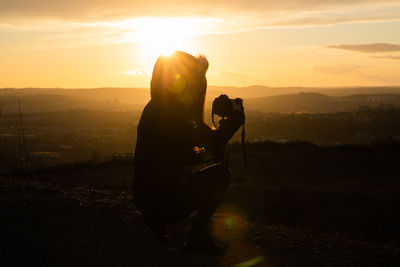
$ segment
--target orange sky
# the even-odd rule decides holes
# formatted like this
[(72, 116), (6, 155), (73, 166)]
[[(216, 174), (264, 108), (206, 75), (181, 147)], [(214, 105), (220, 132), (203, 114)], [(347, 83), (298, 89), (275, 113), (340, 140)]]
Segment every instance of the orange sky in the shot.
[(0, 5), (0, 87), (63, 87), (67, 88), (86, 87), (148, 87), (153, 64), (158, 54), (173, 49), (181, 49), (195, 54), (204, 53), (211, 63), (208, 74), (209, 85), (247, 86), (255, 84), (273, 86), (349, 86), (400, 85), (400, 1), (330, 0), (323, 1), (311, 0), (265, 1), (258, 0), (246, 1), (216, 1), (206, 0), (201, 2), (189, 0), (181, 1), (76, 0), (65, 1), (1, 0)]

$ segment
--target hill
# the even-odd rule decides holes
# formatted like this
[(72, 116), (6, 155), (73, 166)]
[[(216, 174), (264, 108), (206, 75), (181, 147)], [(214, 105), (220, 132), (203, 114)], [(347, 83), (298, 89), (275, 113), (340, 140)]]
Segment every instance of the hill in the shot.
[[(262, 112), (322, 112), (351, 111), (363, 106), (377, 107), (400, 104), (400, 87), (389, 87), (333, 89), (292, 87), (282, 88), (273, 88), (261, 86), (243, 87), (220, 87), (210, 86), (207, 93), (206, 108), (210, 107), (213, 99), (221, 94), (228, 94), (231, 98), (238, 97), (245, 99), (246, 110), (256, 110)], [(68, 89), (50, 88), (46, 89), (34, 88), (27, 88), (23, 89), (0, 89), (0, 99), (3, 103), (5, 113), (18, 111), (18, 100), (20, 100), (24, 112), (38, 112), (61, 111), (75, 109), (83, 109), (109, 111), (120, 111), (133, 110), (140, 111), (150, 99), (149, 89), (141, 88), (107, 88), (85, 89)]]
[(318, 93), (299, 93), (297, 94), (281, 95), (249, 99), (245, 100), (245, 105), (248, 110), (255, 110), (266, 113), (269, 112), (306, 112), (310, 113), (319, 112), (338, 112), (353, 111), (362, 108), (377, 108), (384, 107), (388, 108), (400, 105), (400, 94), (377, 94), (371, 95), (365, 94), (361, 94), (346, 96), (329, 96)]

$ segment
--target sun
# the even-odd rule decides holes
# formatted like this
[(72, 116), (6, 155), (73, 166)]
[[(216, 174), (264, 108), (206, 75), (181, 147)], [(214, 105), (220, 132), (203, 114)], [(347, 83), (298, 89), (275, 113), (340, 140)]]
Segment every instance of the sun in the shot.
[(152, 58), (156, 58), (160, 55), (170, 55), (176, 50), (190, 50), (188, 39), (192, 36), (197, 34), (197, 28), (190, 20), (182, 18), (153, 18), (143, 25), (141, 30), (137, 33), (142, 40), (148, 57)]
[(191, 42), (192, 37), (202, 35), (206, 28), (210, 23), (208, 20), (204, 21), (204, 19), (179, 17), (173, 18), (153, 18), (139, 18), (130, 20), (123, 22), (120, 26), (129, 32), (126, 36), (127, 41), (137, 42), (141, 43), (141, 53), (146, 62), (154, 64), (154, 61), (161, 55), (170, 55), (176, 50), (182, 50), (191, 53), (198, 53)]
[(161, 55), (167, 55), (171, 54), (176, 50), (181, 50), (193, 54), (200, 54), (205, 52), (204, 48), (200, 48), (195, 37), (205, 36), (217, 32), (223, 20), (214, 18), (194, 17), (140, 17), (117, 22), (110, 24), (124, 33), (119, 40), (126, 43), (132, 42), (137, 50), (135, 53), (136, 57), (139, 53), (139, 58), (135, 58), (136, 62), (138, 59), (145, 68), (154, 65), (155, 60)]

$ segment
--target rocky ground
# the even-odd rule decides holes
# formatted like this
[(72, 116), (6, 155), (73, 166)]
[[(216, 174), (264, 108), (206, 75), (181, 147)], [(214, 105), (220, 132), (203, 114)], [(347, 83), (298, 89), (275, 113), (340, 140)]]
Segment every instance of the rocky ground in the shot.
[(219, 256), (184, 252), (183, 246), (184, 240), (190, 229), (190, 219), (170, 229), (171, 241), (166, 243), (158, 243), (142, 220), (139, 212), (135, 209), (131, 196), (127, 192), (115, 190), (96, 190), (91, 188), (44, 183), (38, 183), (31, 180), (8, 177), (2, 177), (0, 183), (0, 266), (244, 266), (400, 266), (400, 247), (397, 241), (375, 244), (349, 240), (338, 236), (318, 235), (279, 226), (267, 226), (252, 224), (235, 212), (222, 210), (215, 214), (212, 224), (212, 230), (216, 238), (226, 245), (226, 254)]

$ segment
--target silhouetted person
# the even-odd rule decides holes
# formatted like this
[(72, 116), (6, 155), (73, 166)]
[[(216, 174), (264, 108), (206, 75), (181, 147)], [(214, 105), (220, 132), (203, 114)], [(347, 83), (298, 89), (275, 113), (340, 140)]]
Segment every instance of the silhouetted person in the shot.
[(177, 223), (188, 217), (191, 213), (197, 211), (197, 216), (187, 241), (188, 247), (199, 249), (211, 249), (215, 244), (210, 236), (208, 227), (211, 217), (222, 200), (230, 181), (230, 177), (225, 158), (225, 146), (228, 141), (243, 123), (244, 116), (242, 112), (236, 111), (220, 121), (220, 127), (214, 130), (204, 122), (204, 106), (207, 83), (205, 75), (208, 68), (208, 60), (203, 56), (195, 57), (184, 52), (176, 51), (172, 56), (159, 56), (154, 68), (151, 83), (151, 99), (144, 109), (138, 127), (134, 164), (135, 170), (133, 188), (134, 200), (137, 207), (142, 213), (145, 221), (157, 236), (162, 239), (165, 235), (166, 226)]

